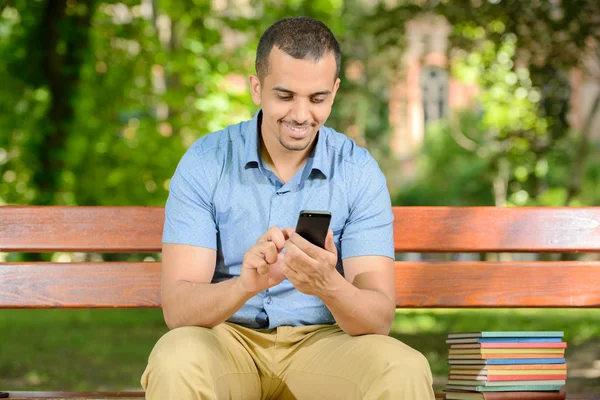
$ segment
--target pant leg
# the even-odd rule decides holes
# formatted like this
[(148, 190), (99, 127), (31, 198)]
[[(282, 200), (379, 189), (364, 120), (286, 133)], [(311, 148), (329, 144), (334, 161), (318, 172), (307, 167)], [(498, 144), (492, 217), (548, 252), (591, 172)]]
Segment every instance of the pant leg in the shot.
[(227, 324), (222, 324), (214, 328), (186, 327), (174, 329), (165, 334), (156, 344), (150, 355), (147, 367), (141, 378), (141, 385), (146, 391), (146, 400), (231, 399), (261, 399), (261, 381), (258, 370), (244, 340), (239, 337), (238, 331)]
[[(288, 354), (283, 356), (282, 377), (284, 384), (280, 398), (297, 399), (338, 399), (349, 400), (353, 399), (376, 400), (386, 399), (403, 400), (433, 400), (432, 378), (429, 363), (422, 354), (392, 337), (381, 335), (368, 335), (353, 337), (346, 334), (336, 325), (322, 328), (307, 333), (307, 327), (290, 328)], [(279, 343), (284, 343), (282, 338)]]

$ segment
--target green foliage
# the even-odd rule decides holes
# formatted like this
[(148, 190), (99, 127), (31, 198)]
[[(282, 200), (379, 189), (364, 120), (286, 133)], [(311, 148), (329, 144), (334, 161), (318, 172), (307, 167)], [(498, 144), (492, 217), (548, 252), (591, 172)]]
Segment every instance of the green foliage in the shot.
[[(265, 2), (250, 9), (232, 8), (216, 11), (208, 1), (161, 1), (155, 10), (142, 7), (139, 1), (63, 1), (49, 24), (49, 1), (29, 2), (18, 0), (3, 8), (0, 19), (0, 80), (4, 83), (0, 95), (0, 129), (8, 134), (0, 137), (0, 204), (161, 205), (165, 203), (170, 178), (185, 149), (200, 136), (252, 116), (258, 108), (251, 102), (246, 76), (254, 71), (254, 53), (260, 34), (272, 23), (285, 16), (304, 14), (323, 20), (346, 44), (354, 31), (348, 23), (344, 23), (342, 2), (338, 0), (319, 2), (299, 1)], [(341, 113), (332, 115), (333, 124), (347, 117), (346, 110), (365, 109), (365, 101), (357, 102), (350, 95), (347, 101), (340, 101)], [(58, 30), (54, 43), (40, 41), (44, 27)], [(49, 75), (42, 69), (49, 66), (53, 57), (62, 64)], [(382, 120), (376, 115), (369, 122), (379, 132)], [(82, 43), (75, 50), (68, 45), (78, 40)], [(83, 28), (85, 41), (79, 40)], [(342, 130), (354, 122), (337, 127)], [(367, 95), (371, 102), (375, 96)]]
[[(415, 180), (402, 189), (394, 200), (394, 205), (415, 206), (435, 206), (448, 205), (453, 206), (464, 205), (481, 206), (494, 204), (492, 181), (490, 170), (491, 160), (487, 153), (478, 153), (459, 146), (453, 136), (453, 129), (448, 122), (443, 121), (429, 125), (421, 153), (418, 159), (417, 169), (418, 174)], [(461, 125), (468, 126), (476, 126), (478, 122), (478, 116), (466, 113), (461, 115)], [(482, 130), (474, 131), (478, 139), (482, 137)]]

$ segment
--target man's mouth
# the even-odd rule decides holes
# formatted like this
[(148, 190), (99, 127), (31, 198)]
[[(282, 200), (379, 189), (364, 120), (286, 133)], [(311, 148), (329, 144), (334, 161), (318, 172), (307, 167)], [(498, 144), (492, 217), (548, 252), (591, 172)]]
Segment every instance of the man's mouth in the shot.
[(292, 138), (299, 139), (305, 138), (308, 134), (310, 129), (310, 125), (304, 126), (294, 126), (284, 123), (284, 124), (287, 129), (289, 134)]

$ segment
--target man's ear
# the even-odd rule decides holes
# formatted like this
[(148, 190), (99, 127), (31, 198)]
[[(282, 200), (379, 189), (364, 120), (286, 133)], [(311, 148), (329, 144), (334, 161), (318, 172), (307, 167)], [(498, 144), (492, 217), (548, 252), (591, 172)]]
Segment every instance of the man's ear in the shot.
[(253, 74), (252, 73), (249, 77), (250, 88), (252, 99), (255, 105), (259, 106), (261, 103), (261, 84), (259, 79), (257, 75)]
[(338, 89), (341, 81), (340, 81), (339, 77), (338, 79), (337, 77), (333, 87), (332, 92), (332, 103), (333, 101), (334, 100)]

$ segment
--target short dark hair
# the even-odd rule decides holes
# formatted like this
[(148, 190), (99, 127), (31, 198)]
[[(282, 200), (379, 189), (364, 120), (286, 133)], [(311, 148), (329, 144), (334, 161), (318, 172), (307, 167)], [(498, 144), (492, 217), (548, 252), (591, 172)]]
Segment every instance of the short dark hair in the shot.
[(328, 27), (322, 22), (306, 17), (293, 17), (280, 20), (268, 28), (261, 37), (258, 44), (255, 64), (256, 72), (261, 82), (262, 82), (269, 72), (269, 63), (268, 58), (273, 47), (276, 47), (293, 57), (297, 59), (303, 59), (310, 57), (317, 61), (321, 59), (332, 51), (336, 62), (336, 79), (340, 73), (341, 55), (340, 47), (335, 37)]

